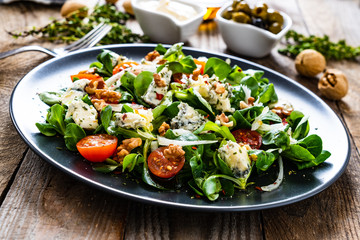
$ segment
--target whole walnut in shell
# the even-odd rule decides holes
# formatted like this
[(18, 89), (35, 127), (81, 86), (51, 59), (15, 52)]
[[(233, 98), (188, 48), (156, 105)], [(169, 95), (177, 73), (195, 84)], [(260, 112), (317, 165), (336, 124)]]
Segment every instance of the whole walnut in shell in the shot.
[(297, 56), (295, 60), (295, 67), (299, 74), (309, 77), (313, 77), (322, 72), (323, 72), (326, 67), (326, 62), (325, 58), (322, 54), (315, 50), (311, 49), (307, 49), (300, 52)]
[(320, 91), (326, 98), (334, 100), (339, 100), (347, 94), (348, 90), (348, 81), (345, 75), (340, 71), (336, 69), (327, 69), (326, 71), (321, 78), (318, 83), (318, 87)]
[(123, 7), (126, 12), (132, 15), (134, 15), (134, 12), (132, 7), (131, 0), (125, 0), (123, 3)]
[[(60, 11), (60, 12), (63, 17), (67, 17), (76, 12), (77, 10), (78, 12), (81, 8), (88, 7), (87, 3), (85, 1), (81, 0), (67, 0), (63, 5)], [(87, 12), (86, 13), (87, 15)]]

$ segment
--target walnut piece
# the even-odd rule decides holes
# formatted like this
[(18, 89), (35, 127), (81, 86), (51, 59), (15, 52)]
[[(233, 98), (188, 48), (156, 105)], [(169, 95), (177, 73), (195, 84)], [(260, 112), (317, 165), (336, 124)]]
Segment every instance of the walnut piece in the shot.
[(285, 118), (289, 116), (291, 114), (292, 110), (286, 110), (282, 107), (278, 106), (279, 107), (276, 107), (270, 110), (272, 111), (272, 112), (276, 114), (281, 118)]
[(110, 103), (118, 103), (121, 97), (121, 93), (112, 90), (102, 89), (99, 89), (95, 90), (95, 98), (99, 99), (103, 99), (105, 102)]
[[(126, 139), (122, 141), (123, 148), (124, 148), (131, 151), (133, 149), (139, 146), (141, 146), (142, 142), (141, 138), (129, 138), (131, 139)], [(121, 146), (122, 145), (118, 146), (121, 147)]]
[(334, 100), (339, 100), (345, 96), (347, 94), (348, 90), (348, 81), (345, 75), (340, 71), (336, 69), (327, 69), (326, 71), (321, 78), (318, 83), (318, 88), (320, 91), (326, 98)]
[(221, 94), (225, 92), (225, 88), (224, 84), (218, 83), (220, 82), (215, 82), (213, 86), (215, 87), (215, 91), (217, 94)]
[(164, 150), (164, 155), (166, 159), (174, 160), (179, 159), (183, 156), (185, 155), (185, 151), (183, 150), (181, 146), (172, 144), (170, 144), (167, 149)]
[(159, 51), (158, 53), (155, 49), (154, 51), (150, 52), (145, 56), (145, 60), (149, 61), (153, 61), (154, 60), (158, 57), (160, 56)]
[(269, 105), (269, 107), (273, 113), (277, 114), (281, 119), (288, 117), (294, 109), (294, 108), (291, 104), (291, 103), (286, 100), (280, 100), (278, 101), (273, 103)]
[(131, 139), (127, 139), (123, 140), (121, 145), (117, 148), (117, 152), (115, 157), (114, 158), (115, 161), (122, 162), (126, 155), (130, 154), (131, 151), (137, 147), (141, 146), (142, 144), (142, 140), (139, 138), (129, 138)]
[(157, 63), (158, 65), (162, 65), (166, 63), (168, 61), (165, 59), (160, 59)]
[(95, 92), (95, 90), (100, 89), (107, 89), (107, 86), (104, 80), (102, 79), (104, 78), (98, 78), (100, 79), (95, 79), (91, 80), (89, 84), (85, 87), (85, 91), (89, 94), (94, 94)]
[(254, 97), (249, 97), (247, 103), (244, 101), (240, 101), (240, 109), (245, 109), (249, 107), (254, 105), (255, 99)]
[(183, 81), (181, 81), (183, 78), (183, 73), (174, 73), (172, 76), (174, 82), (180, 83)]
[(91, 101), (94, 106), (96, 110), (100, 112), (102, 109), (108, 105), (103, 99), (91, 99)]
[(160, 75), (156, 73), (153, 74), (153, 75), (156, 86), (161, 87), (165, 87), (166, 85), (166, 83), (164, 79), (162, 79)]
[(170, 129), (169, 123), (168, 125), (166, 122), (163, 122), (159, 128), (158, 131), (160, 135), (160, 136), (164, 136), (167, 130)]
[(223, 113), (221, 114), (216, 116), (216, 120), (219, 120), (221, 125), (224, 126), (228, 127), (232, 127), (233, 125), (233, 121), (229, 121), (229, 118)]
[(311, 49), (307, 49), (300, 52), (297, 56), (295, 60), (295, 67), (299, 74), (309, 77), (313, 77), (322, 72), (323, 72), (326, 66), (326, 62), (325, 58), (322, 54), (315, 50)]
[(120, 149), (122, 150), (118, 151), (116, 157), (114, 159), (115, 161), (122, 162), (123, 159), (129, 154), (131, 153), (125, 149)]
[(249, 97), (248, 100), (248, 105), (253, 106), (254, 102), (255, 102), (255, 98), (253, 97)]
[(246, 102), (242, 101), (240, 101), (240, 109), (245, 109), (249, 107), (249, 106)]

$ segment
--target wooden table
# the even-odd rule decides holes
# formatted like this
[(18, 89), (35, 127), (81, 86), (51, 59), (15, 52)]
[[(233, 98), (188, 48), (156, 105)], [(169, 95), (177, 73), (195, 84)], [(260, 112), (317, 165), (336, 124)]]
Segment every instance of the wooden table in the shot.
[[(359, 123), (360, 111), (360, 72), (359, 61), (355, 62), (349, 61), (329, 62), (327, 66), (341, 69), (348, 77), (350, 88), (348, 95), (341, 101), (324, 100), (339, 116), (345, 124), (350, 133), (352, 152), (349, 166), (340, 179), (327, 189), (319, 194), (306, 200), (280, 208), (261, 211), (230, 213), (206, 213), (169, 209), (131, 201), (105, 193), (75, 180), (38, 157), (21, 139), (10, 120), (9, 111), (10, 95), (17, 82), (32, 69), (50, 58), (42, 53), (28, 52), (0, 60), (0, 193), (0, 239), (169, 239), (360, 239), (360, 158), (359, 154), (360, 140), (360, 127)], [(293, 29), (306, 34), (328, 34), (332, 40), (346, 39), (353, 46), (360, 46), (360, 9), (358, 0), (280, 0), (267, 2), (275, 8), (287, 12), (293, 19)], [(21, 30), (28, 26), (40, 26), (46, 24), (50, 17), (59, 17), (59, 6), (46, 6), (27, 2), (0, 6), (0, 52), (24, 45), (37, 43), (52, 48), (52, 44), (39, 42), (33, 38), (13, 40), (4, 30)], [(317, 80), (300, 76), (295, 72), (293, 59), (280, 55), (274, 49), (270, 55), (262, 59), (249, 59), (275, 70), (297, 81), (318, 95)], [(202, 25), (199, 31), (186, 45), (218, 52), (233, 53), (228, 51), (213, 23)], [(136, 22), (131, 25), (136, 29)]]

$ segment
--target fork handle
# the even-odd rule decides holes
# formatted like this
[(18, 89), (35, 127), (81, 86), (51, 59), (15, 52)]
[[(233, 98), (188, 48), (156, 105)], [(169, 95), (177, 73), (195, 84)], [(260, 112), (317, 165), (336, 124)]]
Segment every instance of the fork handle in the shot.
[(2, 59), (15, 54), (27, 51), (38, 51), (43, 52), (54, 57), (58, 56), (56, 53), (48, 49), (44, 48), (40, 46), (25, 46), (23, 47), (22, 47), (5, 52), (1, 52), (0, 55), (0, 59)]

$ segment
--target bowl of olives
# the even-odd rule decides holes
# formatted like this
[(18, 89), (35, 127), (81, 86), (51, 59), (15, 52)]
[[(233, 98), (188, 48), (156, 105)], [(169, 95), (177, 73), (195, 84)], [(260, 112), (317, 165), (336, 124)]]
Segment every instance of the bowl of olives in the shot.
[(268, 55), (275, 46), (290, 28), (292, 24), (291, 18), (283, 12), (272, 9), (267, 6), (267, 4), (258, 2), (253, 6), (250, 6), (245, 0), (234, 0), (234, 1), (222, 7), (218, 12), (216, 18), (220, 32), (228, 48), (237, 53), (246, 56), (260, 58)]

